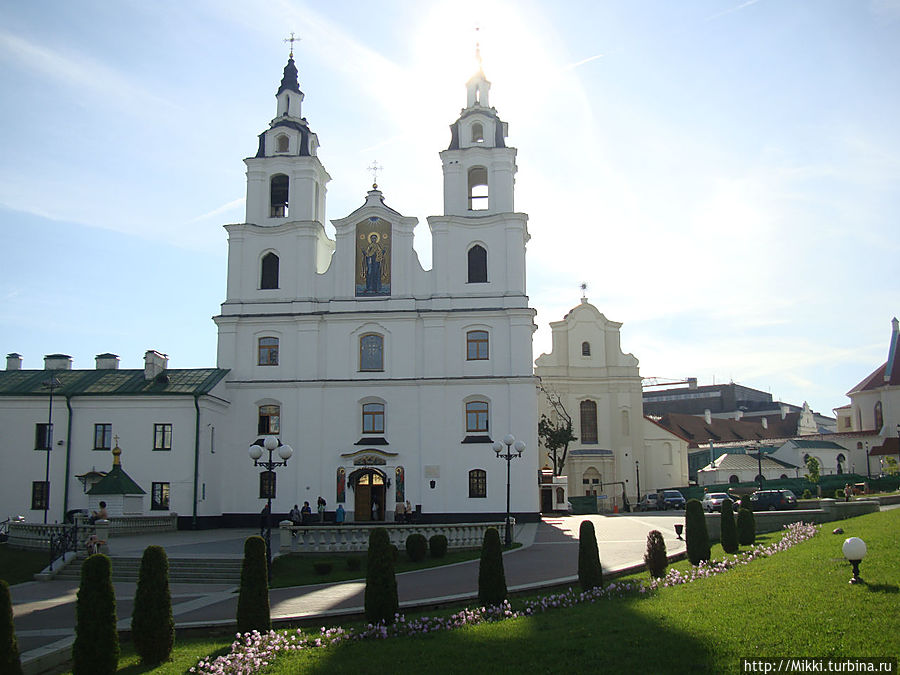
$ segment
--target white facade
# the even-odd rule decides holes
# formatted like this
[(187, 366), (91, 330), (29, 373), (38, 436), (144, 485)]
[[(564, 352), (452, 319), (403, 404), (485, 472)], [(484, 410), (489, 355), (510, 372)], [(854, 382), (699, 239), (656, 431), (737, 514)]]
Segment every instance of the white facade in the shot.
[[(620, 345), (621, 324), (609, 320), (583, 297), (581, 304), (572, 309), (562, 321), (552, 323), (552, 351), (537, 358), (535, 371), (545, 389), (557, 395), (572, 419), (576, 440), (570, 444), (565, 468), (570, 496), (605, 495), (610, 503), (620, 503), (623, 482), (629, 500), (634, 503), (638, 495), (638, 481), (642, 492), (687, 484), (687, 445), (685, 441), (643, 417), (641, 380), (636, 357), (622, 352)], [(540, 412), (552, 419), (553, 413), (542, 395)]]

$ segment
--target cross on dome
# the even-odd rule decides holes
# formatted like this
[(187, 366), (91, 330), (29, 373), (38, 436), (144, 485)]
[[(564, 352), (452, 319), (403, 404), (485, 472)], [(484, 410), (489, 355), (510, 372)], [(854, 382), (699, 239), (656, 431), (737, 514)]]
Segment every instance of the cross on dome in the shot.
[(373, 177), (373, 189), (377, 189), (377, 176), (378, 172), (382, 170), (383, 166), (378, 165), (377, 160), (373, 160), (372, 164), (366, 169), (371, 172)]
[(295, 36), (294, 32), (291, 31), (290, 38), (285, 38), (283, 41), (290, 44), (290, 49), (289, 58), (293, 58), (293, 47), (295, 41), (300, 42), (301, 38)]

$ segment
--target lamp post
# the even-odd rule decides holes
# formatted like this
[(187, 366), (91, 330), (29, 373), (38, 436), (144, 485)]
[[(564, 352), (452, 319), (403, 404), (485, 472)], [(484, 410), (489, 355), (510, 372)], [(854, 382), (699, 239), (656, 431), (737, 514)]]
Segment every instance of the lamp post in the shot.
[[(507, 464), (506, 509), (505, 530), (505, 547), (511, 547), (512, 541), (512, 534), (510, 516), (510, 462), (515, 457), (521, 457), (527, 445), (522, 441), (517, 441), (512, 434), (507, 434), (502, 440), (493, 443), (492, 447), (498, 458), (506, 460)], [(506, 447), (506, 454), (501, 454), (505, 445)]]
[(900, 423), (897, 424), (898, 442), (898, 470), (900, 470)]
[(757, 452), (758, 466), (758, 477), (759, 489), (762, 490), (763, 488), (763, 480), (761, 459), (762, 457), (762, 451), (761, 447), (758, 442), (754, 444)]
[[(260, 498), (267, 498), (265, 517), (264, 537), (266, 548), (267, 575), (270, 582), (272, 578), (271, 531), (271, 512), (272, 500), (276, 495), (276, 485), (274, 469), (281, 466), (286, 466), (289, 458), (293, 455), (293, 450), (288, 444), (282, 444), (276, 436), (269, 435), (254, 442), (249, 448), (248, 453), (255, 466), (261, 466), (266, 470), (260, 474)], [(273, 460), (273, 454), (276, 450), (282, 461)], [(265, 451), (268, 451), (268, 460), (259, 461)], [(262, 446), (258, 443), (262, 439)]]
[(60, 379), (51, 376), (50, 378), (42, 383), (42, 386), (49, 389), (48, 421), (46, 437), (46, 451), (45, 480), (44, 484), (45, 490), (44, 501), (43, 505), (44, 509), (43, 523), (47, 525), (50, 495), (50, 479), (49, 475), (50, 461), (50, 456), (52, 449), (52, 428), (53, 395), (54, 388), (60, 385)]
[(865, 444), (865, 449), (867, 469), (867, 480), (871, 480), (869, 457), (869, 444), (867, 440)]
[(857, 584), (863, 582), (859, 575), (859, 565), (867, 552), (867, 547), (864, 541), (857, 537), (850, 537), (843, 542), (842, 551), (846, 559), (851, 563), (853, 570), (853, 576), (848, 583)]
[(641, 501), (640, 480), (639, 465), (639, 461), (635, 459), (636, 479), (637, 499)]

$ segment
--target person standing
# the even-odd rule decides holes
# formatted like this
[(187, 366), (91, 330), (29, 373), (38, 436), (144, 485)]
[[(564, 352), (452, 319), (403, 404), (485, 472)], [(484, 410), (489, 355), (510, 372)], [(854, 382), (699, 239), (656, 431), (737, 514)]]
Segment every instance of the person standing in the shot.
[(307, 524), (309, 519), (311, 515), (311, 509), (308, 501), (305, 501), (303, 506), (300, 511), (302, 524)]
[(373, 499), (371, 508), (372, 514), (372, 520), (375, 521), (379, 520), (378, 516), (379, 512), (379, 506), (377, 500)]
[(345, 511), (342, 504), (339, 504), (336, 510), (335, 521), (337, 525), (343, 525), (345, 518)]
[(318, 519), (320, 523), (323, 523), (324, 521), (326, 502), (320, 495), (317, 500), (317, 505)]

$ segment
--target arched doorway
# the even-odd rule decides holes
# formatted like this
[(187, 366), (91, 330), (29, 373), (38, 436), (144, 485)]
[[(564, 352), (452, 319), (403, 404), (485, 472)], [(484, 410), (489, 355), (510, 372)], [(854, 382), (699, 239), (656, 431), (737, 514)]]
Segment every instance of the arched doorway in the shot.
[(355, 491), (354, 506), (354, 517), (356, 522), (361, 522), (377, 520), (382, 522), (385, 518), (386, 490), (386, 476), (381, 470), (369, 467), (353, 471), (349, 478), (350, 487)]

